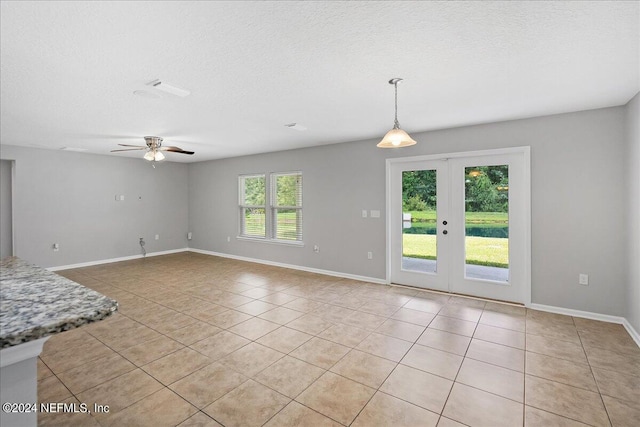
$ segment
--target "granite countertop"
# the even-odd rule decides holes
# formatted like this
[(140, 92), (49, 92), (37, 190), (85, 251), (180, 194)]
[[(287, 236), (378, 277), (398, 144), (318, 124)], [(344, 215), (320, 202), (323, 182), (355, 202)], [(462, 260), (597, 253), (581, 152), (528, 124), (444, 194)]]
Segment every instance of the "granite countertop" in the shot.
[(104, 319), (117, 310), (117, 302), (99, 293), (59, 275), (15, 257), (8, 257), (0, 260), (0, 348), (6, 348), (78, 327), (82, 325)]

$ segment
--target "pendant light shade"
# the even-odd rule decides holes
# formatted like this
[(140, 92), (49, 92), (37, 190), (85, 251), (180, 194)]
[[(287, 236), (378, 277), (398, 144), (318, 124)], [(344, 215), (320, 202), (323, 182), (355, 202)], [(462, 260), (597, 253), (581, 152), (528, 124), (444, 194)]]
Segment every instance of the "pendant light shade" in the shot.
[(382, 148), (398, 148), (410, 146), (416, 144), (416, 141), (411, 138), (405, 131), (399, 128), (394, 128), (385, 134), (381, 142), (377, 144), (377, 147)]
[(405, 131), (401, 129), (397, 117), (397, 83), (403, 80), (400, 78), (393, 78), (388, 83), (394, 85), (395, 91), (395, 120), (393, 129), (386, 133), (382, 140), (376, 146), (380, 148), (398, 148), (410, 146), (416, 144), (416, 141), (411, 138)]

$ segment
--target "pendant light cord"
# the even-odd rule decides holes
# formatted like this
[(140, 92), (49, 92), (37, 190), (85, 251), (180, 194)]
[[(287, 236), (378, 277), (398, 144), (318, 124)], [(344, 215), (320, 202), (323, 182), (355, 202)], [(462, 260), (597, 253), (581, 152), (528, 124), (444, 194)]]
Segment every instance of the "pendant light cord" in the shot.
[(400, 129), (400, 123), (398, 123), (398, 82), (403, 80), (401, 79), (390, 79), (392, 80), (388, 82), (393, 84), (393, 85), (395, 89), (396, 97), (395, 95), (396, 115), (395, 119), (393, 122), (393, 128), (396, 129)]
[(399, 128), (400, 126), (398, 123), (398, 84), (397, 82), (392, 86), (395, 86), (396, 92), (396, 118), (393, 123), (395, 128), (396, 127)]

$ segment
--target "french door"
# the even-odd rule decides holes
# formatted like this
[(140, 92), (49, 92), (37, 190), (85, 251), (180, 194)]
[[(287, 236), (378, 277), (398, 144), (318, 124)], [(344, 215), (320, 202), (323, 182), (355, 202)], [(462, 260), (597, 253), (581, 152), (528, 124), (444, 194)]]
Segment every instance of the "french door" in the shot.
[(388, 160), (388, 215), (390, 279), (393, 283), (501, 300), (528, 304), (530, 300), (530, 230), (529, 148), (518, 148)]

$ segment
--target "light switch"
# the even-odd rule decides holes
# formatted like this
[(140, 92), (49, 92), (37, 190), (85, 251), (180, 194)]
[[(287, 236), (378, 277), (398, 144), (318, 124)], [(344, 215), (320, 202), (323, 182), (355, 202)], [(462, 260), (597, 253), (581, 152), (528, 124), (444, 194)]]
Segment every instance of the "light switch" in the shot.
[(380, 211), (378, 210), (371, 210), (370, 214), (371, 218), (380, 218)]

